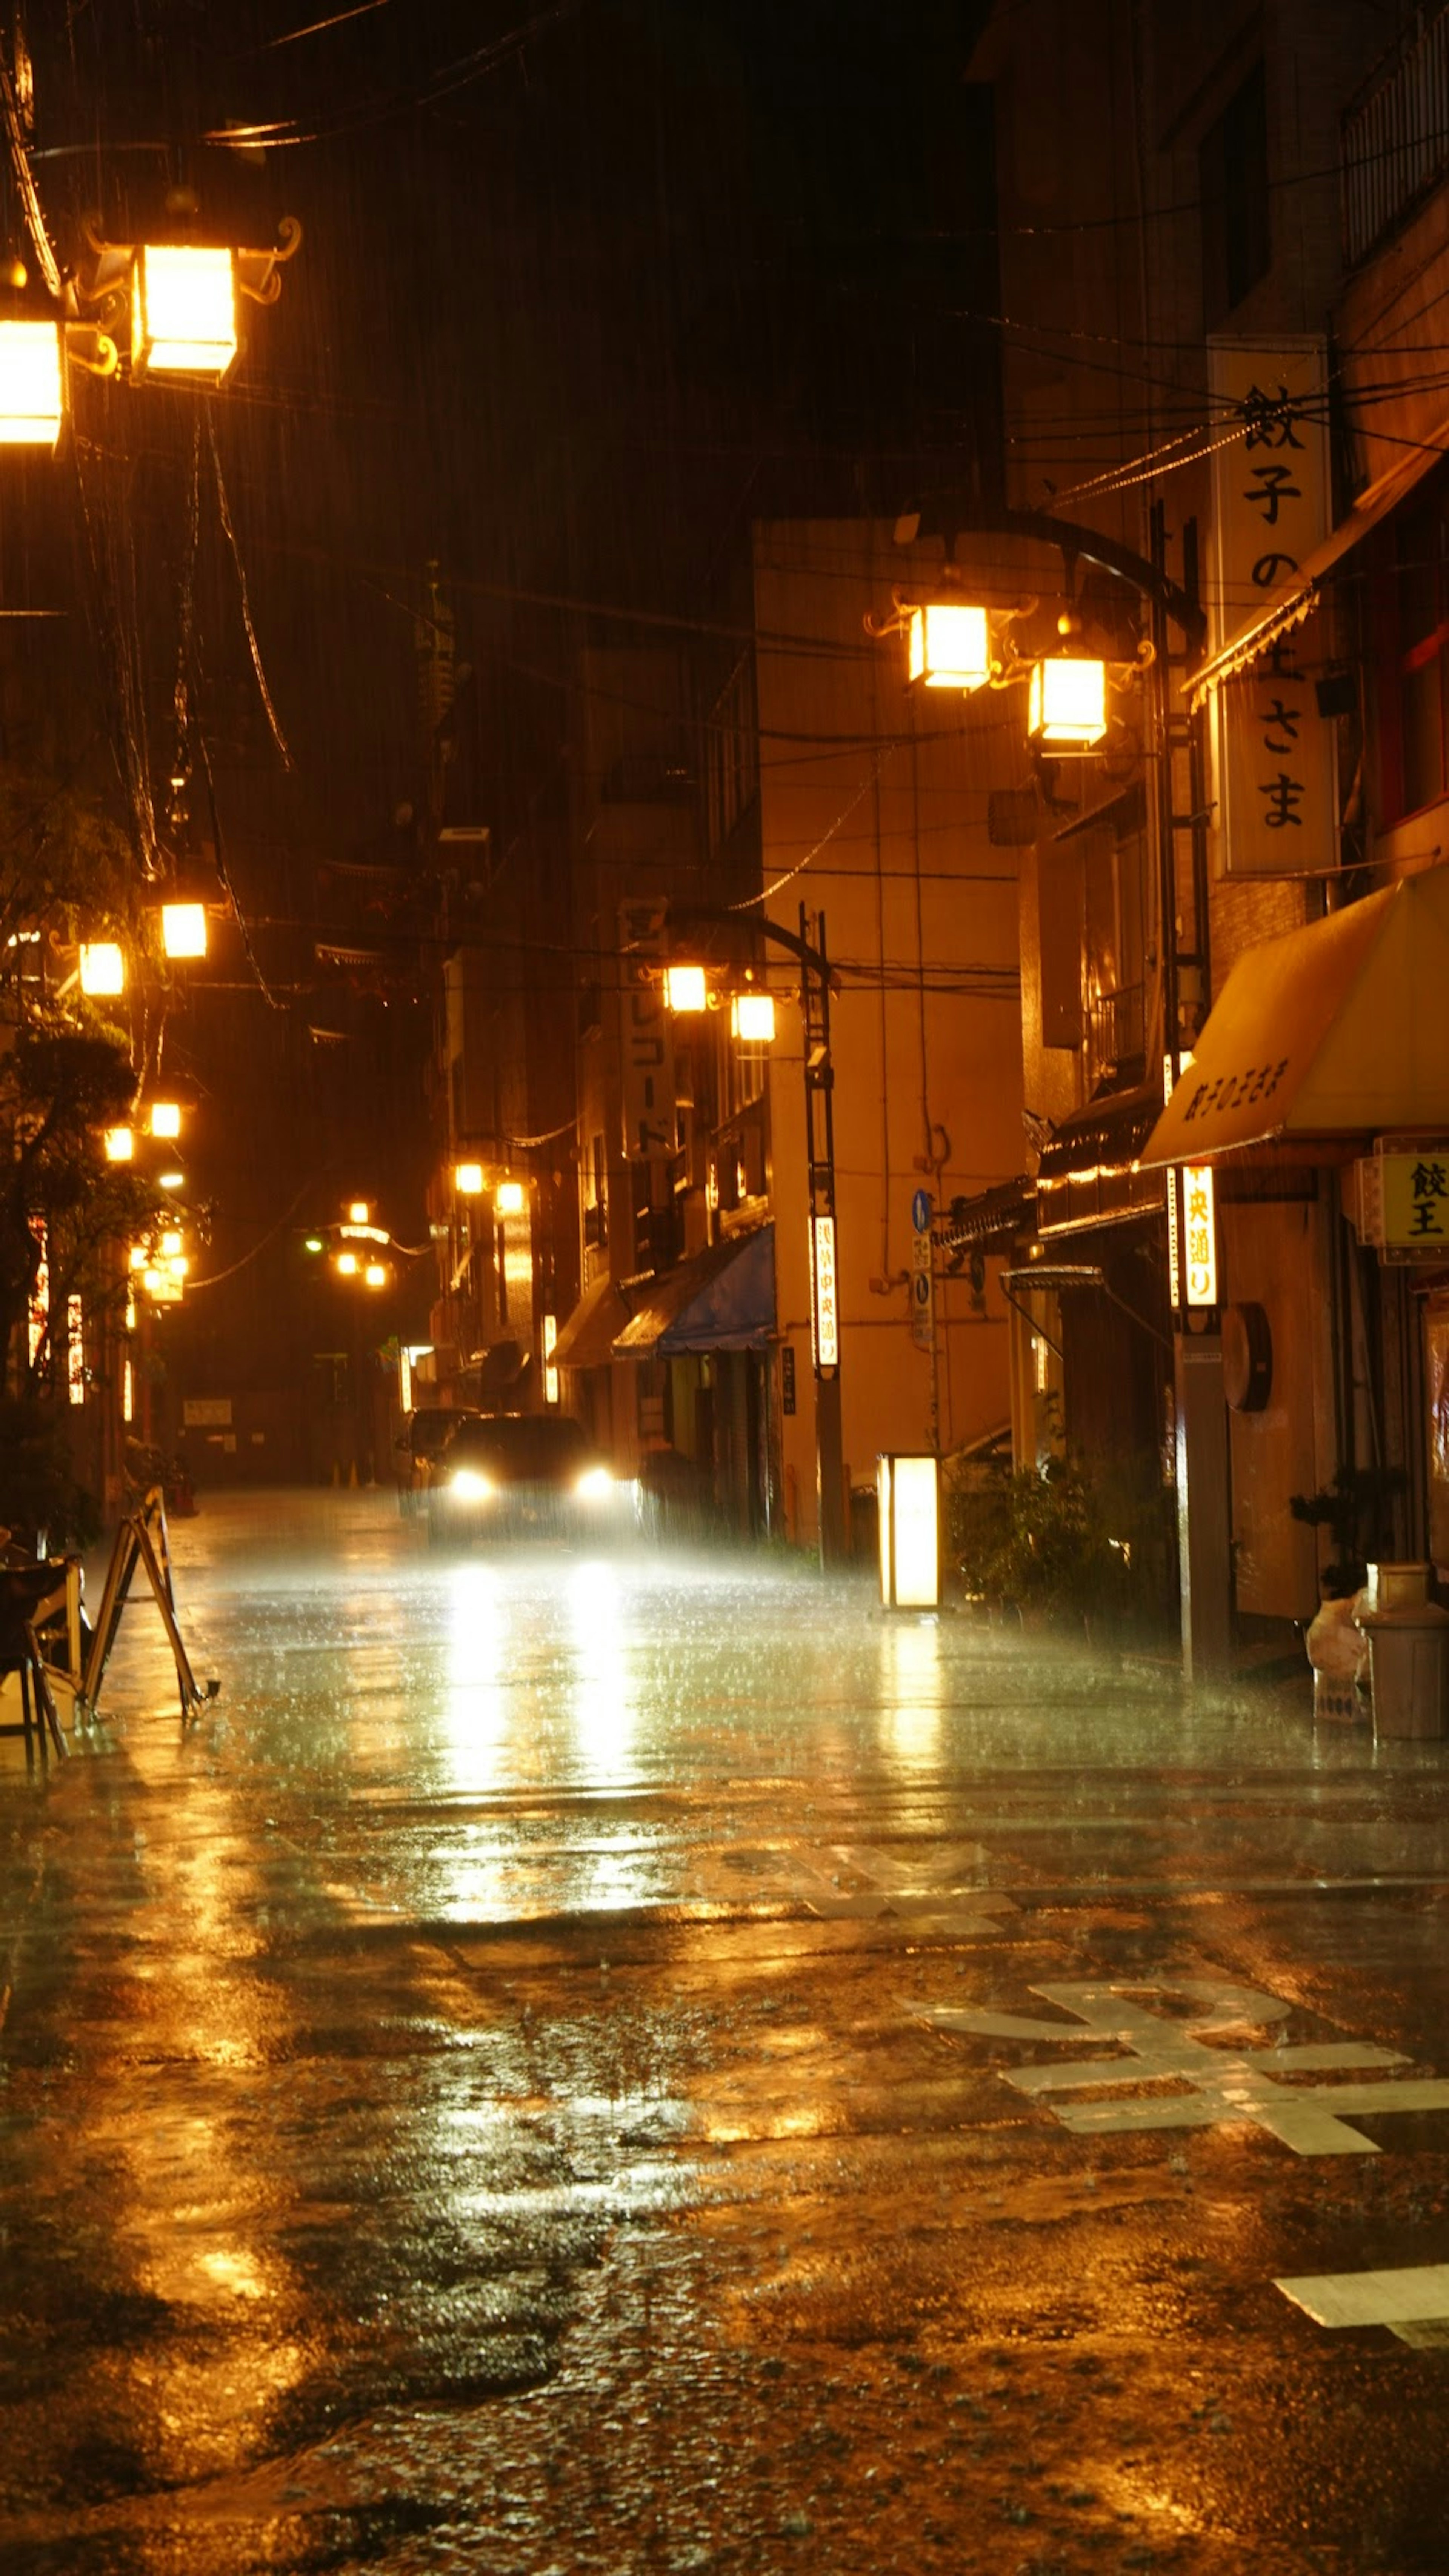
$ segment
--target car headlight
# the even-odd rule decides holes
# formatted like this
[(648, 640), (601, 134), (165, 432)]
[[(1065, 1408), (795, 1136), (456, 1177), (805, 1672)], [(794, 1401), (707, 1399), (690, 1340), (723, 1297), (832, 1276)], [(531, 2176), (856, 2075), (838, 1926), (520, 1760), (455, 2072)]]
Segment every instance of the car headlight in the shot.
[(454, 1470), (449, 1479), (449, 1489), (459, 1499), (473, 1501), (487, 1500), (492, 1496), (494, 1489), (492, 1482), (486, 1475), (475, 1469), (463, 1467)]
[(614, 1480), (607, 1469), (599, 1464), (585, 1470), (578, 1479), (575, 1490), (579, 1499), (590, 1502), (598, 1502), (610, 1498), (614, 1491)]

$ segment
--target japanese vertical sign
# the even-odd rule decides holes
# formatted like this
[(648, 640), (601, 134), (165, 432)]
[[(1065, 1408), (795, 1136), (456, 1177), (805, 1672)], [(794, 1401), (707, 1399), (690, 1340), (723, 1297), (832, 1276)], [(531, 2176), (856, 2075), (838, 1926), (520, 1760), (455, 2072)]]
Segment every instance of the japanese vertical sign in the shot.
[[(1212, 433), (1225, 441), (1212, 455), (1217, 581), (1216, 649), (1226, 643), (1285, 587), (1331, 530), (1331, 500), (1325, 341), (1315, 337), (1289, 340), (1208, 340)], [(1322, 609), (1268, 646), (1251, 667), (1219, 688), (1219, 752), (1225, 873), (1287, 875), (1327, 869), (1338, 857), (1334, 724), (1318, 713), (1313, 680), (1323, 663)], [(1242, 435), (1225, 435), (1240, 420)]]
[(656, 901), (636, 901), (620, 905), (621, 991), (621, 1073), (623, 1154), (630, 1163), (670, 1157), (676, 1149), (675, 1093), (672, 1024), (664, 997), (663, 970), (667, 952), (666, 905)]
[(839, 1326), (837, 1290), (835, 1221), (832, 1215), (820, 1214), (812, 1220), (812, 1310), (815, 1367), (817, 1374), (833, 1372), (839, 1363)]

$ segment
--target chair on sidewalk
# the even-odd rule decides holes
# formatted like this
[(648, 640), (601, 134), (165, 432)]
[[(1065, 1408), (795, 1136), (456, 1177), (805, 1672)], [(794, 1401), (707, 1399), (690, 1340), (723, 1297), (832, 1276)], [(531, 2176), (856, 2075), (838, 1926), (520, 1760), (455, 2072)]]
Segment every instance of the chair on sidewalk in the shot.
[(21, 1711), (20, 1721), (0, 1724), (0, 1736), (23, 1736), (28, 1767), (33, 1767), (35, 1742), (38, 1737), (43, 1761), (52, 1747), (60, 1759), (67, 1753), (35, 1623), (41, 1606), (56, 1589), (56, 1567), (47, 1563), (0, 1564), (0, 1683), (13, 1673), (18, 1676)]

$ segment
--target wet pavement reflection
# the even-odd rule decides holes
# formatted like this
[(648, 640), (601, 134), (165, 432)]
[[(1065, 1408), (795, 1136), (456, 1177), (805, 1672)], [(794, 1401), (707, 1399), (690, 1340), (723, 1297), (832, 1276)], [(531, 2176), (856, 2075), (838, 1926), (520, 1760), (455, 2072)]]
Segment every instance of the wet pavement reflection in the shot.
[(435, 1553), (386, 1493), (217, 1498), (173, 1533), (183, 1628), (222, 1696), (183, 1731), (160, 1621), (128, 1610), (99, 1725), (50, 1775), (0, 1769), (1, 2566), (175, 2576), (244, 2569), (733, 2570), (1442, 2570), (1448, 2563), (1449, 2267), (1448, 1750), (1313, 1728), (1304, 1686), (1185, 1704), (1162, 1669), (941, 1618), (884, 1620), (864, 1583), (830, 1587), (786, 1559)]

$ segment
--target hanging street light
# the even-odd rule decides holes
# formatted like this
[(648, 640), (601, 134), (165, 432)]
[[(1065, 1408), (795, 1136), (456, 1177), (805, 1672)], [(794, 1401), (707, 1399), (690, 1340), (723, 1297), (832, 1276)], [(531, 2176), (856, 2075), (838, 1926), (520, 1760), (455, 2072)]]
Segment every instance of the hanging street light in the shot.
[(206, 906), (198, 902), (163, 903), (161, 910), (163, 950), (167, 957), (176, 960), (203, 958), (207, 955), (208, 929)]
[(763, 992), (753, 991), (738, 993), (731, 998), (731, 1027), (733, 1035), (743, 1044), (771, 1044), (775, 1036), (775, 1004), (773, 996)]
[(150, 1132), (153, 1138), (175, 1140), (181, 1135), (182, 1113), (179, 1102), (157, 1101), (152, 1104), (149, 1115)]
[(115, 941), (80, 943), (79, 954), (79, 980), (82, 993), (89, 997), (113, 997), (123, 993), (126, 985), (125, 957), (122, 948)]
[(526, 1203), (526, 1193), (523, 1183), (517, 1180), (505, 1179), (498, 1184), (494, 1199), (495, 1214), (499, 1217), (523, 1214)]
[(907, 615), (908, 680), (928, 688), (948, 688), (971, 694), (991, 678), (993, 664), (986, 608), (957, 600), (937, 600), (911, 608)]
[(483, 1167), (479, 1162), (459, 1162), (453, 1169), (453, 1182), (456, 1193), (463, 1197), (474, 1197), (483, 1195), (485, 1185), (485, 1176)]
[(0, 445), (56, 448), (64, 416), (64, 347), (61, 325), (55, 320), (4, 319), (0, 321)]
[(1029, 686), (1027, 736), (1043, 750), (1057, 754), (1085, 754), (1103, 739), (1107, 730), (1106, 695), (1106, 664), (1101, 660), (1075, 655), (1057, 655), (1034, 663)]
[(136, 249), (132, 271), (131, 374), (174, 373), (193, 375), (220, 385), (238, 352), (236, 284), (231, 250), (193, 245), (145, 245)]
[(704, 1013), (708, 1006), (708, 989), (705, 967), (695, 964), (670, 964), (664, 969), (664, 985), (666, 1005), (671, 1012), (678, 1014)]
[(106, 1160), (112, 1163), (128, 1163), (134, 1159), (134, 1130), (128, 1125), (120, 1125), (106, 1129), (103, 1134), (103, 1147)]

